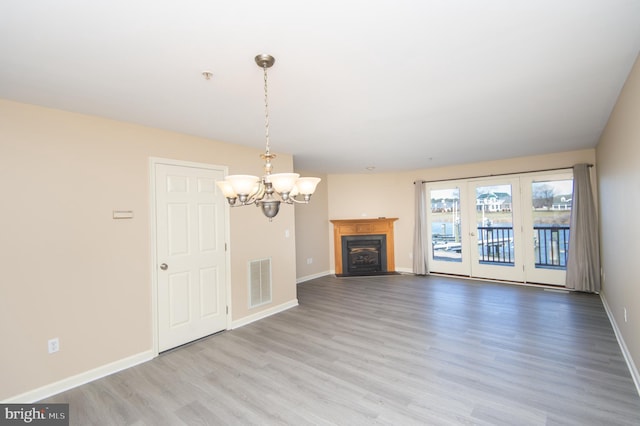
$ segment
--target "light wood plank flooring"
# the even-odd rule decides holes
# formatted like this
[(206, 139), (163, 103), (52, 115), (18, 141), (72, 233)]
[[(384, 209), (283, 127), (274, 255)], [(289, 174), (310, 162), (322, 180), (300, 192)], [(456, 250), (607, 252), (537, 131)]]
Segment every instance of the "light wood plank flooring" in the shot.
[(235, 330), (224, 332), (164, 354), (147, 363), (49, 398), (47, 402), (70, 402), (71, 425), (268, 425), (275, 424), (308, 425), (640, 425), (640, 400), (598, 295), (551, 292), (536, 288), (480, 282), (445, 277), (400, 275), (350, 278), (323, 277), (298, 285), (299, 307)]

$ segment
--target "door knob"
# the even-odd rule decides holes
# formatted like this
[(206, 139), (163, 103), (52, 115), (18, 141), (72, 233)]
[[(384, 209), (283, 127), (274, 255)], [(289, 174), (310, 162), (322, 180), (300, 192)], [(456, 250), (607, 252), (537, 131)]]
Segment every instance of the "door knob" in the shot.
[(162, 270), (166, 270), (168, 269), (168, 265), (166, 263), (162, 263), (160, 266), (161, 271)]
[(475, 233), (474, 232), (470, 232), (470, 236), (475, 236)]

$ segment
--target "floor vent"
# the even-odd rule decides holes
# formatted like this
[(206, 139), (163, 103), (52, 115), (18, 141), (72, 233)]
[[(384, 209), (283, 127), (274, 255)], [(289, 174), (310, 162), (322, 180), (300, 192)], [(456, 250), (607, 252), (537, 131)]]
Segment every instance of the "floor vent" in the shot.
[(250, 307), (254, 307), (271, 302), (272, 287), (271, 286), (271, 258), (249, 261), (249, 295), (250, 299), (249, 303)]

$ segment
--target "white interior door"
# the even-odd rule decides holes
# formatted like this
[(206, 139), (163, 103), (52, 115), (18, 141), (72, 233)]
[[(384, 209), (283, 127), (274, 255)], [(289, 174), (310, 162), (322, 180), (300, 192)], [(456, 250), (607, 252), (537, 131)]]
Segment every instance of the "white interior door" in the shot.
[(155, 170), (157, 299), (158, 325), (158, 350), (163, 351), (220, 331), (227, 327), (227, 281), (225, 240), (226, 224), (225, 198), (219, 193), (215, 181), (224, 179), (224, 170), (214, 168), (161, 164), (155, 163)]

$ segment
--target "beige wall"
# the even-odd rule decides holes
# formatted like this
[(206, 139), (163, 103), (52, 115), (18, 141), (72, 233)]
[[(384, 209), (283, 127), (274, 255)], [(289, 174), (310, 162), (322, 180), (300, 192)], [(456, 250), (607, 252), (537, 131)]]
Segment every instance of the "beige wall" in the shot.
[[(230, 173), (262, 174), (260, 151), (189, 136), (93, 117), (0, 100), (0, 174), (2, 205), (0, 216), (0, 257), (4, 274), (0, 282), (0, 401), (125, 358), (152, 349), (152, 334), (149, 157), (158, 157), (228, 166)], [(230, 224), (232, 320), (237, 321), (261, 311), (296, 301), (294, 209), (285, 205), (271, 224), (255, 207), (230, 209)], [(248, 308), (247, 261), (266, 257), (273, 258), (273, 303), (253, 310)], [(291, 156), (279, 155), (274, 166), (278, 172), (291, 171), (293, 162)], [(112, 210), (134, 210), (135, 218), (131, 220), (112, 220)], [(60, 338), (60, 352), (51, 355), (47, 354), (47, 339)]]
[[(617, 327), (636, 366), (636, 378), (638, 379), (637, 365), (640, 360), (640, 280), (637, 267), (640, 251), (640, 227), (637, 214), (640, 210), (640, 122), (640, 60), (637, 60), (623, 89), (597, 148), (599, 194), (600, 194), (601, 250), (602, 268), (604, 272), (603, 295), (614, 316)], [(623, 320), (625, 306), (627, 310), (627, 321)]]
[[(329, 270), (330, 259), (328, 253), (328, 246), (329, 242), (326, 237), (330, 224), (328, 220), (328, 205), (327, 176), (317, 172), (295, 170), (303, 176), (314, 176), (322, 179), (313, 195), (309, 204), (300, 204), (295, 206), (296, 250), (296, 277), (299, 282), (327, 274)], [(312, 263), (307, 263), (310, 258)]]
[[(417, 170), (412, 172), (389, 174), (328, 175), (328, 189), (329, 219), (348, 219), (384, 217), (395, 217), (399, 219), (395, 224), (395, 254), (396, 270), (403, 272), (412, 272), (412, 253), (414, 218), (414, 189), (413, 182), (420, 179), (427, 180), (454, 179), (492, 174), (525, 172), (534, 170), (571, 167), (574, 163), (595, 163), (595, 149), (584, 150), (469, 164), (431, 169)], [(335, 265), (333, 251), (332, 228), (328, 233), (331, 268), (335, 271)]]
[[(0, 335), (4, 344), (0, 356), (0, 400), (150, 349), (152, 338), (150, 263), (149, 182), (149, 156), (229, 166), (229, 172), (262, 174), (259, 151), (179, 134), (97, 118), (0, 100), (0, 178), (4, 208), (1, 214), (0, 255), (7, 274), (0, 283)], [(564, 167), (580, 162), (596, 163), (595, 149), (388, 174), (330, 175), (301, 172), (323, 178), (310, 204), (295, 207), (285, 206), (271, 224), (253, 207), (230, 210), (232, 311), (234, 321), (296, 299), (295, 280), (322, 275), (333, 269), (332, 228), (328, 220), (383, 216), (400, 218), (395, 224), (396, 270), (412, 271), (413, 181), (463, 178), (471, 176)], [(637, 64), (597, 150), (599, 184), (602, 206), (625, 205), (625, 209), (602, 209), (604, 292), (634, 358), (640, 358), (639, 288), (630, 267), (638, 250), (638, 232), (629, 232), (636, 199), (632, 195), (640, 188), (639, 155), (639, 74)], [(248, 308), (246, 261), (272, 256), (274, 264), (274, 303), (252, 310)], [(135, 210), (134, 221), (112, 221), (110, 212), (115, 209)], [(292, 157), (279, 154), (275, 164), (276, 172), (292, 170)], [(61, 352), (48, 356), (45, 342), (53, 336), (61, 338)], [(628, 324), (620, 318), (623, 305), (629, 312)], [(611, 240), (611, 234), (627, 237), (619, 251), (620, 240)]]

